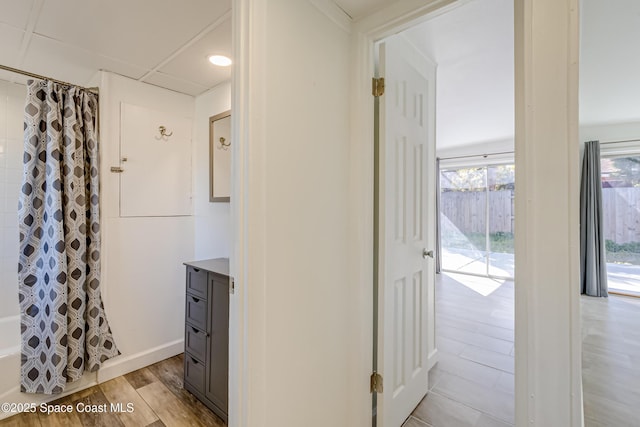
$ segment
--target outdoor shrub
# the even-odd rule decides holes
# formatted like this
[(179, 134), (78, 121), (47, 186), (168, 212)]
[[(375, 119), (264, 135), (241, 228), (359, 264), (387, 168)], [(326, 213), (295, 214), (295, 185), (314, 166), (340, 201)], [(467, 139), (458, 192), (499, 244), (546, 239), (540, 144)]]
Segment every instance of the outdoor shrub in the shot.
[(609, 239), (605, 240), (605, 247), (607, 252), (623, 252), (640, 253), (640, 241), (632, 242), (625, 243), (619, 244)]

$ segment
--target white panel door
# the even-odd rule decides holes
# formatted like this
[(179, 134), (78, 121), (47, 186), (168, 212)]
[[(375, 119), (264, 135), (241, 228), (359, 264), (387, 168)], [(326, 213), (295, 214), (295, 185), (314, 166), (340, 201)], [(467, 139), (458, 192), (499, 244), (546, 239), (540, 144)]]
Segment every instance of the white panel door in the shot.
[(378, 425), (385, 427), (400, 427), (428, 391), (428, 371), (435, 361), (434, 288), (435, 275), (433, 259), (424, 253), (435, 249), (435, 64), (424, 57), (400, 36), (393, 36), (380, 45), (380, 75), (385, 78), (385, 93), (380, 99), (379, 180), (379, 247), (378, 368), (384, 380), (384, 391), (378, 398)]
[[(121, 137), (120, 144), (121, 160), (120, 165), (124, 171), (120, 175), (120, 215), (124, 217), (141, 216), (180, 216), (191, 215), (192, 210), (191, 195), (192, 172), (191, 165), (191, 139), (192, 119), (179, 117), (172, 113), (152, 110), (144, 107), (121, 103)], [(168, 136), (160, 136), (159, 126), (165, 126)]]

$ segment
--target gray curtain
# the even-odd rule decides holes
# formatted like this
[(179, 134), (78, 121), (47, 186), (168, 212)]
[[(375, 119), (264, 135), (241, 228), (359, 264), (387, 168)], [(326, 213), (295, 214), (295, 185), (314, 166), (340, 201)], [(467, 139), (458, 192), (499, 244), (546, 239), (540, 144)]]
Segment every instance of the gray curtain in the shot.
[(97, 96), (87, 91), (46, 81), (29, 81), (25, 111), (24, 134), (24, 172), (19, 204), (20, 249), (18, 270), (21, 317), (21, 391), (32, 393), (61, 393), (67, 383), (79, 379), (85, 370), (94, 371), (106, 360), (119, 354), (106, 319), (100, 293), (100, 245), (99, 174), (97, 130)]
[(608, 293), (605, 251), (605, 243), (603, 225), (600, 156), (600, 145), (598, 141), (590, 141), (585, 143), (582, 168), (580, 202), (580, 238), (581, 292), (590, 296), (607, 297)]
[(442, 255), (441, 250), (441, 223), (440, 200), (441, 196), (440, 181), (440, 158), (436, 158), (436, 200), (435, 204), (436, 214), (436, 246), (435, 269), (435, 273), (441, 273), (441, 259)]

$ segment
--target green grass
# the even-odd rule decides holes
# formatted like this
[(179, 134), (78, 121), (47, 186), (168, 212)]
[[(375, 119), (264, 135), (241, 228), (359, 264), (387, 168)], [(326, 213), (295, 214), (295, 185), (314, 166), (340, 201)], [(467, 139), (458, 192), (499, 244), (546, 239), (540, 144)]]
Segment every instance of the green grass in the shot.
[[(502, 253), (514, 253), (514, 237), (513, 233), (501, 232), (496, 232), (489, 235), (491, 252)], [(455, 242), (443, 236), (443, 241), (446, 241), (450, 246), (468, 248), (469, 244), (480, 251), (484, 251), (486, 248), (485, 233), (466, 233), (464, 236), (467, 240), (463, 242)]]
[(622, 264), (640, 265), (640, 242), (631, 242), (620, 244), (608, 239), (605, 241), (606, 257), (607, 262)]
[[(631, 242), (622, 244), (618, 244), (611, 240), (606, 240), (605, 246), (606, 250), (606, 262), (622, 264), (640, 265), (640, 242)], [(479, 251), (485, 251), (486, 246), (484, 233), (467, 233), (463, 235), (457, 235), (455, 239), (450, 236), (443, 236), (443, 244), (445, 241), (447, 246), (468, 249), (472, 246)], [(501, 232), (496, 232), (489, 235), (491, 252), (500, 253), (514, 253), (514, 237), (513, 233)]]

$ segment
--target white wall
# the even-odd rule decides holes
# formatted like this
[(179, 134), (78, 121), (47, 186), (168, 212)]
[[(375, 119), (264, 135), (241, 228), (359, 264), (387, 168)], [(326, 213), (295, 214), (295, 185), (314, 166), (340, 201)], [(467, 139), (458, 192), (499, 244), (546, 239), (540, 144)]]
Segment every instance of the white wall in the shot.
[(217, 202), (213, 203), (209, 202), (209, 117), (231, 109), (231, 83), (224, 83), (197, 97), (195, 101), (195, 114), (193, 147), (194, 151), (194, 195), (195, 259), (202, 259), (224, 257), (229, 257), (229, 251), (231, 235), (230, 204)]
[[(19, 193), (22, 178), (23, 154), (23, 120), (26, 95), (26, 89), (24, 85), (0, 81), (0, 319), (19, 315), (17, 267), (18, 262), (19, 242), (17, 210)], [(0, 347), (10, 347), (20, 344), (17, 342), (6, 343), (1, 340), (5, 337), (0, 337)]]
[(239, 174), (235, 193), (239, 228), (235, 238), (241, 245), (235, 261), (236, 293), (232, 298), (232, 315), (239, 309), (239, 331), (247, 336), (246, 347), (236, 342), (240, 352), (239, 386), (245, 391), (246, 401), (233, 403), (241, 412), (232, 415), (230, 425), (259, 426), (347, 426), (350, 405), (349, 332), (348, 230), (349, 164), (349, 35), (308, 1), (292, 0), (239, 0), (234, 5), (237, 91), (234, 105), (235, 165)]
[(515, 270), (515, 336), (516, 426), (566, 426), (579, 427), (583, 425), (579, 277), (579, 195), (578, 92), (579, 0), (526, 0), (515, 2), (516, 162), (517, 179), (515, 201), (516, 215)]
[[(639, 139), (640, 141), (640, 121), (634, 121), (630, 122), (622, 122), (605, 124), (581, 125), (580, 128), (580, 140), (581, 144), (587, 141), (593, 140), (606, 141), (617, 141)], [(639, 141), (636, 145), (640, 145)]]
[(640, 45), (629, 42), (640, 37), (639, 28), (640, 2), (633, 0), (620, 0), (605, 2), (594, 0), (582, 0), (581, 5), (580, 76), (580, 123), (598, 124), (637, 121), (640, 117), (640, 106), (637, 101), (640, 96), (640, 84), (638, 84), (637, 70), (640, 65)]
[(436, 156), (440, 158), (448, 158), (462, 156), (480, 156), (486, 154), (506, 153), (499, 156), (491, 156), (485, 160), (481, 157), (463, 159), (459, 159), (458, 163), (476, 164), (492, 160), (498, 158), (502, 160), (507, 158), (513, 161), (514, 155), (514, 138), (500, 140), (479, 142), (440, 149), (437, 148)]
[[(109, 167), (119, 165), (120, 117), (120, 103), (124, 102), (175, 114), (181, 117), (194, 118), (195, 98), (105, 72), (100, 75), (100, 86), (102, 198), (103, 250), (102, 292), (107, 316), (117, 345), (122, 355), (107, 362), (99, 372), (99, 382), (182, 352), (184, 329), (184, 314), (185, 276), (183, 262), (194, 259), (194, 217), (119, 217), (119, 174), (109, 173)], [(149, 191), (156, 191), (161, 198), (159, 189), (150, 188)]]
[(482, 141), (509, 138), (513, 139), (514, 129), (514, 89), (513, 0), (475, 0), (463, 3), (449, 12), (432, 18), (407, 30), (405, 34), (421, 50), (438, 64), (437, 87), (438, 112), (436, 120), (437, 148), (450, 148)]

